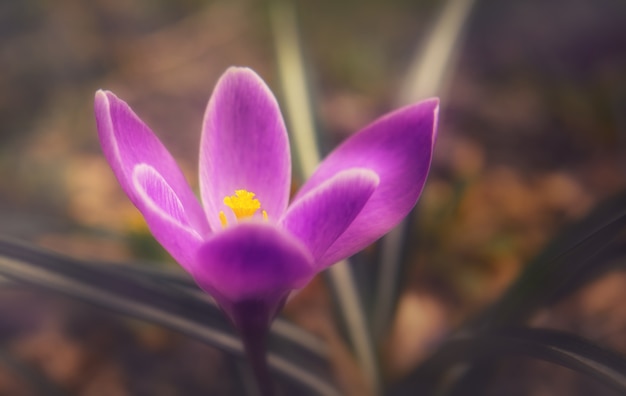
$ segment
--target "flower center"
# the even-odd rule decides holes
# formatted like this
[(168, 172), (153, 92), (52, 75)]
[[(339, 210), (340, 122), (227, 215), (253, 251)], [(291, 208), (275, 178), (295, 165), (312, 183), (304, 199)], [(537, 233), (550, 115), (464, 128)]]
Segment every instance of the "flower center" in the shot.
[[(255, 194), (244, 189), (235, 190), (235, 195), (227, 196), (223, 199), (224, 204), (232, 210), (238, 220), (239, 220), (251, 217), (260, 209), (261, 205), (260, 201), (255, 198)], [(227, 227), (227, 219), (223, 211), (220, 211), (219, 216), (222, 227)], [(267, 220), (267, 213), (263, 209), (262, 214), (264, 219)]]

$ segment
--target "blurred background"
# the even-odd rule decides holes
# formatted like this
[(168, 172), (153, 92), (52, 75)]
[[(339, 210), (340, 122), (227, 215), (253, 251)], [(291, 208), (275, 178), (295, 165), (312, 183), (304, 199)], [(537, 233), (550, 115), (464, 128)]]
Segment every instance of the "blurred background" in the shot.
[[(296, 1), (297, 26), (314, 117), (323, 154), (374, 119), (408, 101), (432, 95), (441, 96), (440, 128), (431, 173), (411, 224), (396, 308), (378, 346), (385, 381), (396, 381), (427, 357), (449, 332), (496, 299), (558, 231), (586, 215), (594, 206), (626, 188), (626, 2), (619, 0), (342, 1)], [(98, 146), (93, 111), (93, 94), (98, 88), (109, 89), (126, 101), (166, 144), (196, 189), (200, 127), (205, 105), (219, 76), (231, 65), (250, 66), (266, 80), (284, 110), (285, 96), (277, 56), (276, 19), (270, 17), (270, 3), (261, 1), (141, 0), (1, 0), (0, 13), (0, 236), (17, 238), (79, 259), (127, 263), (139, 261), (166, 268), (178, 267), (151, 237), (145, 223), (118, 185)], [(218, 350), (171, 331), (46, 292), (7, 284), (0, 292), (0, 395), (38, 395), (27, 376), (15, 375), (15, 366), (74, 395), (174, 395), (233, 394), (234, 385), (228, 373), (237, 367), (233, 360)], [(626, 273), (612, 270), (531, 319), (535, 325), (571, 331), (626, 354)], [(286, 307), (286, 316), (333, 345), (332, 367), (345, 394), (363, 395), (363, 380), (335, 324), (333, 303), (324, 281), (320, 277)], [(512, 358), (503, 363), (489, 389), (492, 395), (601, 394), (594, 382), (556, 366)], [(444, 63), (420, 64), (436, 43), (431, 40), (450, 6), (460, 13), (450, 27)], [(375, 245), (363, 254), (375, 257), (380, 251)], [(294, 191), (303, 180), (294, 178)]]

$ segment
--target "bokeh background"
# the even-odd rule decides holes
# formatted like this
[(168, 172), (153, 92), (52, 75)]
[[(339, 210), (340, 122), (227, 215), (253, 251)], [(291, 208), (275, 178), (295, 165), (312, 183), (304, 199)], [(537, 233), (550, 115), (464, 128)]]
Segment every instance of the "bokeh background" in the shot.
[[(399, 379), (433, 351), (447, 333), (500, 296), (524, 266), (560, 230), (626, 187), (626, 2), (619, 0), (474, 0), (438, 89), (442, 101), (439, 135), (431, 173), (411, 226), (405, 271), (398, 289), (398, 306), (378, 349), (387, 381)], [(80, 259), (177, 267), (153, 239), (141, 217), (119, 187), (99, 148), (93, 113), (93, 95), (98, 88), (109, 89), (128, 102), (167, 145), (196, 189), (199, 133), (204, 108), (217, 79), (229, 65), (251, 66), (264, 78), (285, 106), (268, 1), (2, 0), (0, 10), (0, 233)], [(30, 382), (15, 374), (15, 366), (74, 395), (175, 395), (232, 394), (236, 388), (230, 373), (240, 366), (218, 350), (168, 330), (62, 297), (10, 284), (0, 290), (0, 395), (37, 395)], [(411, 76), (447, 1), (318, 0), (297, 2), (298, 30), (322, 152), (327, 152), (352, 133), (403, 102)], [(572, 331), (626, 354), (626, 273), (613, 270), (533, 319), (535, 325)], [(333, 368), (345, 394), (364, 395), (364, 383), (333, 319), (333, 304), (324, 280), (320, 277), (286, 307), (287, 317), (334, 345)], [(504, 362), (489, 391), (494, 395), (603, 394), (602, 386), (556, 366), (513, 359)], [(375, 245), (364, 254), (377, 255)]]

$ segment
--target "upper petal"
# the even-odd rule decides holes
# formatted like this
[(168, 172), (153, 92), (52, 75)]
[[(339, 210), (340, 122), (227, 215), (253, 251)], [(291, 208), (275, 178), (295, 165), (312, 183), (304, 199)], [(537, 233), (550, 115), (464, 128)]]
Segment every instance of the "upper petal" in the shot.
[(300, 190), (294, 202), (304, 198), (308, 192), (316, 188), (342, 170), (357, 167), (369, 169), (376, 173), (380, 179), (379, 185), (356, 218), (339, 238), (332, 245), (321, 260), (322, 265), (330, 265), (357, 252), (386, 233), (408, 214), (415, 204), (422, 190), (429, 170), (436, 133), (439, 103), (438, 99), (430, 99), (398, 110), (379, 119), (348, 139), (333, 151), (319, 166), (312, 176)]
[(280, 224), (293, 235), (299, 238), (309, 249), (316, 261), (320, 259), (337, 238), (346, 230), (361, 211), (379, 184), (379, 176), (371, 170), (360, 168), (354, 168), (340, 172), (315, 188), (289, 207)]
[(208, 219), (213, 228), (220, 226), (219, 212), (223, 211), (228, 215), (231, 211), (223, 202), (224, 197), (233, 195), (236, 190), (244, 189), (254, 193), (261, 204), (261, 209), (266, 211), (271, 221), (280, 218), (287, 206), (291, 179), (291, 164), (288, 139), (285, 126), (276, 100), (267, 86), (252, 70), (245, 68), (229, 68), (219, 80), (207, 107), (204, 121), (200, 152), (200, 182), (202, 199)]
[(268, 300), (274, 303), (285, 298), (291, 290), (303, 287), (316, 273), (312, 265), (312, 257), (301, 242), (275, 226), (267, 223), (246, 222), (228, 228), (209, 239), (198, 251), (198, 264), (193, 273), (194, 279), (203, 289), (213, 295), (223, 307), (227, 308), (238, 302), (249, 300)]
[(189, 269), (195, 256), (195, 250), (210, 230), (201, 207), (172, 156), (158, 139), (150, 130), (134, 113), (127, 104), (110, 92), (98, 91), (95, 98), (95, 112), (99, 137), (104, 154), (122, 187), (132, 201), (143, 214), (154, 236), (163, 246), (180, 264)]

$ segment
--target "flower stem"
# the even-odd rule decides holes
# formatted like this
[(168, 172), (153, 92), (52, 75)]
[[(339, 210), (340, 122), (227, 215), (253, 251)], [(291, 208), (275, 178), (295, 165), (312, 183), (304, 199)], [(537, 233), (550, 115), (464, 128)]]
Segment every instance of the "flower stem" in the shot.
[(259, 390), (261, 396), (275, 396), (274, 385), (268, 368), (267, 359), (267, 338), (269, 331), (269, 325), (271, 314), (268, 309), (267, 305), (260, 301), (249, 300), (237, 303), (234, 308), (232, 319), (242, 339), (246, 353), (252, 368)]

